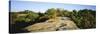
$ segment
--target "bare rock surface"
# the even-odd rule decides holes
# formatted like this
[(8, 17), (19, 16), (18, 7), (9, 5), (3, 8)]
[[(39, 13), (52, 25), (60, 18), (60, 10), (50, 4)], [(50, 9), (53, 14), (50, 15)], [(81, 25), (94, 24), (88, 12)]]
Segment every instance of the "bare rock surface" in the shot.
[(46, 21), (41, 23), (37, 23), (29, 26), (25, 28), (27, 30), (31, 32), (38, 32), (49, 31), (53, 31), (66, 30), (72, 30), (79, 29), (74, 22), (69, 19), (71, 18), (65, 17), (57, 17), (54, 19), (50, 19)]

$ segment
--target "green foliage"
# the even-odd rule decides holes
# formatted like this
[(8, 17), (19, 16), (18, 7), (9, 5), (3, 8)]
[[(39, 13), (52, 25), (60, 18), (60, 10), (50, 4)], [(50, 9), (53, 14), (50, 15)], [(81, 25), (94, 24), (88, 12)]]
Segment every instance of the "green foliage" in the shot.
[(26, 22), (35, 21), (35, 18), (36, 20), (39, 16), (37, 13), (27, 10), (20, 12), (12, 12), (14, 13), (10, 14), (11, 16), (11, 20), (15, 20), (13, 21), (14, 23), (19, 22)]
[(71, 14), (72, 13), (66, 10), (63, 10), (62, 12), (61, 10), (62, 16), (67, 17), (69, 17)]
[(95, 28), (96, 26), (96, 22), (95, 11), (86, 9), (82, 10), (79, 10), (78, 12), (74, 10), (73, 11), (71, 16), (70, 16), (74, 22), (75, 22), (78, 27), (83, 29), (90, 28)]
[(48, 9), (45, 13), (46, 15), (44, 16), (48, 16), (50, 18), (55, 18), (56, 16), (56, 11), (57, 13), (56, 9), (52, 8), (53, 9)]

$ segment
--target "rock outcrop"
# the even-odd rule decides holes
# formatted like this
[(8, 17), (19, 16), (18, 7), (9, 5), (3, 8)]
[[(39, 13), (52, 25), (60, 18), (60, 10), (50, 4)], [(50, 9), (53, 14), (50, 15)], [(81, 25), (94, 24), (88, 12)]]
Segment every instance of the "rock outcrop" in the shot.
[(71, 19), (67, 17), (57, 17), (54, 19), (50, 19), (42, 23), (37, 23), (29, 26), (25, 28), (27, 30), (31, 32), (38, 32), (49, 31), (53, 31), (66, 30), (72, 30), (79, 29), (73, 21), (71, 21)]

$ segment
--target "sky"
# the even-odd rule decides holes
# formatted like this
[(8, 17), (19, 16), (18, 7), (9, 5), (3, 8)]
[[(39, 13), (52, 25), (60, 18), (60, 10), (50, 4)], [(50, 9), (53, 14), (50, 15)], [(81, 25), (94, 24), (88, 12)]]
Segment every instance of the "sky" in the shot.
[(73, 4), (69, 4), (57, 3), (52, 3), (40, 2), (27, 1), (11, 1), (10, 7), (11, 5), (11, 11), (16, 11), (16, 12), (20, 11), (29, 10), (37, 12), (44, 12), (48, 9), (53, 8), (59, 8), (67, 10), (75, 10), (73, 9), (77, 10), (84, 9), (89, 9), (96, 10), (96, 6), (94, 5), (83, 5)]

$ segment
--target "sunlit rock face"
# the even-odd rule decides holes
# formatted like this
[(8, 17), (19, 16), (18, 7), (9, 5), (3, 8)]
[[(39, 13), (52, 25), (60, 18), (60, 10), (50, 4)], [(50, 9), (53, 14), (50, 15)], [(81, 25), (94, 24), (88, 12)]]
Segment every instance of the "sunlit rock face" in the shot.
[(57, 17), (54, 19), (50, 19), (46, 21), (41, 23), (37, 23), (29, 26), (25, 28), (27, 30), (31, 32), (43, 32), (46, 31), (44, 32), (50, 31), (54, 31), (67, 30), (74, 30), (79, 29), (73, 21), (70, 21), (72, 20), (68, 17)]

